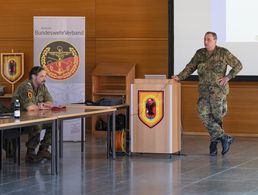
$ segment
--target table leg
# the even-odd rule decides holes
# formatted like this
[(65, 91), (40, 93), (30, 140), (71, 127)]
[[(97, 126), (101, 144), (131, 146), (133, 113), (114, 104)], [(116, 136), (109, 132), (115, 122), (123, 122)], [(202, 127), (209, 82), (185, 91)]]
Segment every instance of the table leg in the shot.
[(18, 132), (18, 137), (17, 141), (18, 143), (17, 142), (18, 146), (18, 164), (20, 167), (20, 159), (21, 145), (21, 140), (20, 142), (21, 138), (21, 127), (17, 130)]
[(55, 138), (56, 148), (56, 158), (55, 156), (56, 164), (56, 174), (58, 174), (59, 168), (59, 160), (58, 156), (59, 156), (58, 152), (61, 151), (59, 149), (58, 140), (59, 134), (58, 136), (59, 129), (59, 125), (60, 125), (58, 120), (56, 120), (55, 125), (55, 133), (56, 131), (55, 136), (56, 140)]
[(126, 112), (125, 123), (125, 127), (129, 132), (129, 123), (130, 111), (129, 107), (130, 106), (126, 107)]
[(3, 130), (0, 130), (0, 170), (2, 170), (3, 164), (2, 165), (3, 161), (2, 163), (2, 157), (3, 143)]
[(84, 119), (86, 118), (82, 117), (81, 120), (81, 151), (83, 154), (84, 150), (84, 123), (85, 125)]
[(111, 133), (110, 126), (110, 117), (111, 117), (108, 113), (107, 115), (107, 136), (106, 134), (107, 138), (107, 158), (109, 158), (110, 152), (110, 145), (111, 147), (110, 142), (110, 131)]
[(59, 157), (62, 158), (63, 156), (63, 120), (58, 120), (58, 124), (57, 124), (59, 135)]
[(113, 136), (112, 143), (112, 155), (114, 160), (116, 157), (116, 147), (115, 149), (116, 143), (116, 121), (115, 123), (116, 119), (116, 112), (115, 110), (112, 114), (112, 138)]
[(130, 108), (128, 105), (126, 108), (126, 118), (125, 116), (126, 121), (125, 125), (127, 130), (126, 133), (126, 146), (128, 154), (130, 155), (130, 139), (131, 141), (130, 136), (131, 136), (130, 133)]
[(51, 172), (52, 175), (56, 175), (57, 173), (57, 167), (56, 169), (57, 163), (56, 148), (57, 143), (56, 142), (56, 122), (55, 119), (52, 123), (52, 127), (51, 146)]

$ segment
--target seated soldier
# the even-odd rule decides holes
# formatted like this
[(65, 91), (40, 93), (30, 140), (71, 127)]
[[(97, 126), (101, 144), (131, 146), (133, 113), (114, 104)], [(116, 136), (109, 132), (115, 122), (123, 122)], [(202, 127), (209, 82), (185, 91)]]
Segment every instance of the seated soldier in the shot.
[[(45, 85), (46, 77), (46, 71), (42, 67), (38, 66), (34, 66), (31, 70), (29, 74), (29, 79), (22, 82), (17, 88), (14, 93), (12, 101), (12, 106), (16, 99), (19, 99), (21, 106), (21, 111), (26, 111), (30, 112), (45, 109), (51, 109), (53, 106), (53, 100)], [(26, 144), (27, 150), (26, 156), (25, 158), (26, 162), (30, 162), (33, 163), (41, 161), (44, 158), (51, 159), (51, 154), (48, 150), (49, 146), (51, 143), (51, 125), (38, 125), (30, 128), (24, 128), (28, 133), (28, 140)], [(46, 129), (46, 131), (43, 140), (40, 143), (40, 137), (40, 133), (42, 129)], [(35, 148), (40, 144), (37, 154), (35, 152)]]

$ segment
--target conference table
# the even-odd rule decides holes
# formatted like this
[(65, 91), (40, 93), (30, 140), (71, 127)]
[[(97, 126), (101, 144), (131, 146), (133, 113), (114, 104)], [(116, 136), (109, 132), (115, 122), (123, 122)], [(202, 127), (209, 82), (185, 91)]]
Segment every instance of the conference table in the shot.
[[(116, 136), (115, 132), (116, 128), (115, 123), (116, 125), (116, 112), (119, 110), (125, 110), (125, 128), (128, 132), (129, 130), (129, 125), (130, 109), (130, 105), (125, 103), (123, 104), (108, 106), (91, 106), (83, 104), (73, 104), (67, 105), (68, 107), (79, 108), (83, 108), (89, 110), (93, 109), (94, 110), (103, 110), (101, 111), (106, 110), (107, 112), (112, 110), (114, 109), (116, 110), (112, 112), (112, 140), (114, 140), (112, 143), (112, 156), (114, 160), (116, 157), (116, 146), (115, 148), (116, 142)], [(108, 159), (110, 152), (110, 140), (111, 142), (110, 135), (110, 122), (108, 112), (107, 115), (107, 157)], [(58, 142), (60, 143), (60, 152), (59, 154), (61, 158), (63, 154), (62, 146), (62, 142)], [(81, 128), (83, 128), (83, 125), (84, 121), (82, 121)], [(63, 140), (62, 135), (63, 134), (59, 134), (61, 135), (60, 140)], [(82, 153), (83, 151), (83, 144), (81, 147)], [(84, 136), (82, 135), (81, 137), (83, 138)], [(83, 139), (82, 142), (80, 143), (83, 143)]]
[[(76, 118), (81, 118), (81, 123), (82, 127), (84, 127), (84, 121), (85, 117), (95, 115), (112, 113), (113, 119), (112, 133), (115, 134), (115, 118), (116, 108), (98, 107), (90, 107), (85, 108), (85, 106), (76, 106), (68, 105), (64, 107), (51, 110), (45, 110), (26, 112), (22, 112), (20, 119), (15, 119), (12, 117), (0, 118), (0, 132), (1, 150), (3, 147), (3, 131), (5, 130), (17, 128), (33, 126), (35, 125), (52, 124), (51, 149), (51, 156), (52, 154), (51, 163), (51, 174), (54, 175), (58, 174), (58, 134), (59, 132), (59, 141), (61, 153), (63, 148), (62, 144), (63, 140), (62, 138), (63, 132), (63, 121)], [(84, 128), (81, 129), (82, 151), (83, 153), (84, 144), (83, 140), (84, 136), (84, 129)], [(115, 159), (115, 149), (113, 152), (113, 159)], [(115, 148), (115, 139), (113, 143), (113, 148)], [(2, 169), (2, 159), (0, 165), (0, 169)], [(0, 152), (2, 158), (2, 149)]]
[(0, 165), (0, 169), (2, 169), (3, 165), (2, 158), (3, 138), (3, 131), (16, 128), (28, 127), (30, 126), (46, 124), (52, 124), (52, 132), (51, 142), (52, 140), (51, 153), (52, 156), (51, 161), (51, 174), (54, 175), (56, 174), (56, 169), (57, 171), (56, 164), (57, 166), (56, 159), (56, 145), (57, 147), (56, 140), (56, 125), (57, 117), (53, 115), (49, 112), (39, 111), (41, 112), (23, 112), (22, 111), (21, 116), (18, 120), (12, 117), (1, 117), (0, 120), (0, 139), (1, 143), (0, 150), (1, 160)]
[[(85, 129), (84, 131), (85, 118), (90, 116), (103, 114), (107, 114), (107, 116), (110, 112), (112, 115), (113, 120), (112, 125), (112, 130), (114, 136), (115, 135), (115, 129), (116, 131), (115, 123), (116, 113), (117, 109), (112, 107), (98, 106), (86, 106), (79, 104), (69, 104), (71, 105), (66, 105), (66, 111), (64, 112), (58, 113), (58, 117), (57, 124), (59, 135), (59, 156), (62, 157), (63, 155), (63, 121), (76, 118), (80, 118), (81, 120), (81, 152), (84, 152), (84, 139), (85, 133), (84, 135)], [(116, 153), (115, 150), (113, 150), (112, 155), (113, 159), (117, 158), (116, 157)], [(112, 148), (115, 148), (115, 139), (117, 139), (113, 136), (114, 142), (112, 142)], [(107, 142), (109, 142), (109, 137), (107, 137)], [(107, 153), (108, 155), (108, 150)]]

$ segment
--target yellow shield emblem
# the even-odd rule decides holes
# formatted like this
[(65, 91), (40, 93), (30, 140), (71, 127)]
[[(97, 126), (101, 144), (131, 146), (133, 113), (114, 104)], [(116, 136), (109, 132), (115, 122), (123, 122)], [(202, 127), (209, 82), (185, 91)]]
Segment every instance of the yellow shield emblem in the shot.
[(23, 76), (24, 72), (23, 58), (24, 54), (22, 53), (2, 53), (1, 56), (1, 74), (6, 81), (12, 84), (16, 83), (19, 79)]
[(164, 114), (164, 91), (155, 91), (143, 90), (139, 90), (138, 93), (138, 116), (141, 121), (147, 126), (150, 128), (152, 128), (158, 124), (163, 118)]

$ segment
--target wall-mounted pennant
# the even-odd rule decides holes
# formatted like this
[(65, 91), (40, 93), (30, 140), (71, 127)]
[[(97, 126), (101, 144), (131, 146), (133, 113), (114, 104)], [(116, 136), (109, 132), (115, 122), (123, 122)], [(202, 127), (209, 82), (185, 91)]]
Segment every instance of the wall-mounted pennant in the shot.
[(22, 78), (22, 77), (24, 73), (24, 54), (22, 53), (1, 53), (1, 74), (6, 81), (13, 85)]

